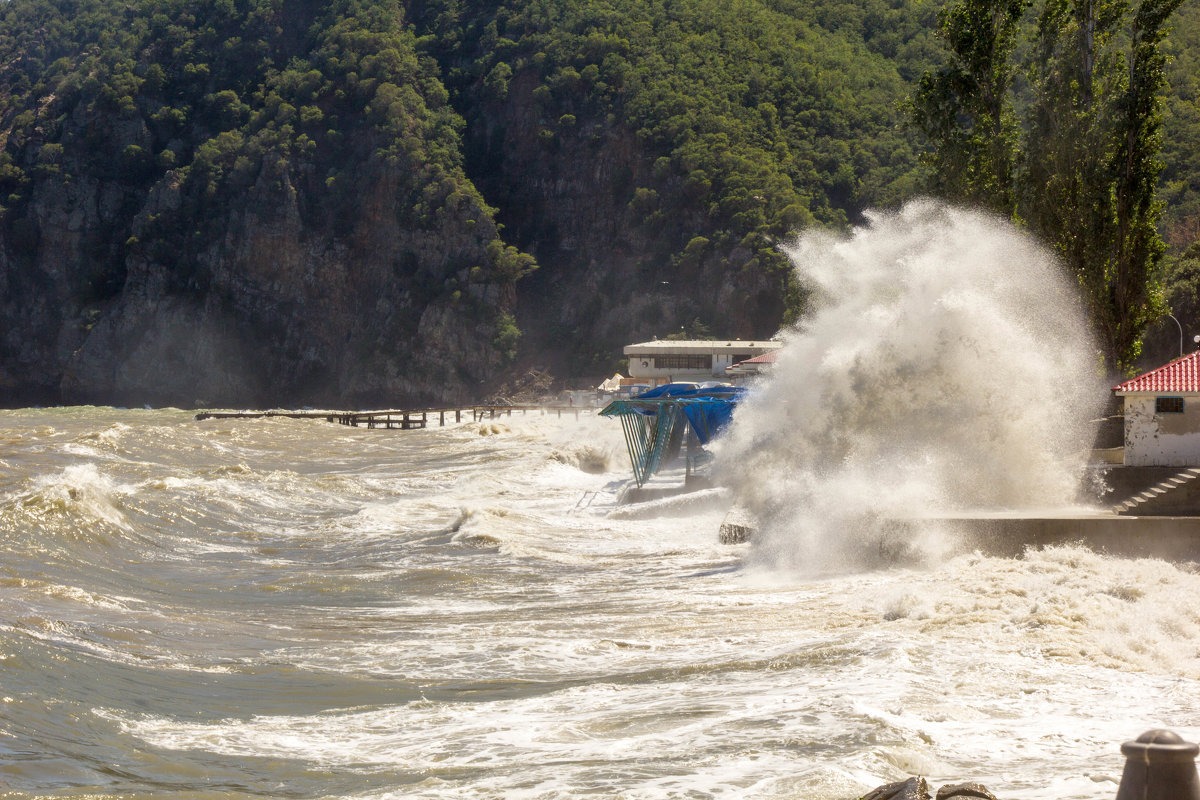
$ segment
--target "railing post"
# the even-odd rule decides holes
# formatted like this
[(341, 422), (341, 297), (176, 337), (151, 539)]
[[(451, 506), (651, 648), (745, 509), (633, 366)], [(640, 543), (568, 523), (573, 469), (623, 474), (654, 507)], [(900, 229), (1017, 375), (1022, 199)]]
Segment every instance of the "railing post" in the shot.
[(1127, 758), (1116, 800), (1200, 800), (1200, 787), (1195, 762), (1200, 746), (1186, 742), (1174, 732), (1163, 730), (1150, 730), (1133, 741), (1125, 742), (1120, 749)]

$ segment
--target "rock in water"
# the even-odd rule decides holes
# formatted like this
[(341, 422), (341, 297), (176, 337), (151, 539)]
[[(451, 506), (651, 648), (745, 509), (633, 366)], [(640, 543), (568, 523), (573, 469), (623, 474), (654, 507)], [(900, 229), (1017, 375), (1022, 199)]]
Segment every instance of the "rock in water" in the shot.
[(863, 796), (862, 800), (932, 800), (927, 782), (921, 777), (913, 777), (904, 781), (892, 783), (877, 788)]
[[(913, 777), (906, 780), (880, 786), (863, 796), (860, 800), (931, 800), (928, 784), (922, 777)], [(936, 792), (936, 800), (949, 800), (953, 798), (975, 798), (979, 800), (998, 800), (984, 785), (976, 783), (945, 784)]]
[(984, 785), (976, 783), (942, 785), (937, 792), (936, 800), (947, 800), (951, 798), (978, 798), (982, 800), (998, 800)]
[(729, 510), (722, 522), (719, 529), (719, 543), (724, 544), (737, 544), (749, 541), (758, 525), (757, 521), (751, 513), (742, 507), (736, 506)]

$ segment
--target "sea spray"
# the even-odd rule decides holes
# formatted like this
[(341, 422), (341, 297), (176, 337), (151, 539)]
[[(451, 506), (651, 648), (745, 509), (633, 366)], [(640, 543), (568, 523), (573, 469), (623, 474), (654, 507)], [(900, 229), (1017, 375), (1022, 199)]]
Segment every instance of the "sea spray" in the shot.
[(718, 445), (718, 472), (759, 523), (759, 550), (773, 558), (820, 570), (849, 568), (878, 553), (879, 536), (892, 520), (985, 511), (1061, 508), (1074, 502), (1090, 441), (1090, 422), (1103, 398), (1094, 347), (1071, 282), (1051, 254), (1013, 226), (983, 214), (919, 200), (892, 214), (874, 213), (846, 239), (811, 231), (784, 248), (811, 294), (810, 312), (795, 328), (782, 332), (786, 343), (772, 371), (739, 410), (729, 433)]

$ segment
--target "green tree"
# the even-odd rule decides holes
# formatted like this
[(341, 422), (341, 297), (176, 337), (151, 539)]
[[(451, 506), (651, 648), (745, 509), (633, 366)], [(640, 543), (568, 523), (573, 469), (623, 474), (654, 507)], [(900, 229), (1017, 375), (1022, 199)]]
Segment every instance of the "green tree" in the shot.
[(1026, 105), (1019, 148), (1014, 146), (1013, 56), (1023, 3), (1019, 0), (956, 0), (941, 15), (941, 34), (949, 46), (948, 64), (924, 76), (912, 101), (914, 119), (933, 147), (929, 158), (942, 194), (953, 199), (974, 201), (1022, 220), (1054, 250), (1079, 281), (1106, 363), (1113, 370), (1128, 370), (1139, 355), (1142, 334), (1165, 311), (1155, 274), (1165, 248), (1156, 228), (1162, 210), (1154, 195), (1160, 171), (1161, 109), (1166, 59), (1162, 48), (1168, 19), (1184, 0), (1143, 0), (1132, 10), (1128, 0), (1045, 0), (1037, 19), (1029, 67), (1032, 96)]
[(1039, 20), (1037, 55), (1030, 72), (1036, 94), (1024, 154), (1026, 162), (1024, 215), (1032, 228), (1048, 241), (1078, 278), (1109, 368), (1127, 371), (1140, 353), (1142, 334), (1165, 311), (1155, 274), (1165, 248), (1156, 228), (1162, 207), (1154, 198), (1161, 165), (1158, 154), (1161, 143), (1161, 94), (1165, 83), (1162, 47), (1166, 21), (1183, 0), (1143, 0), (1132, 14), (1123, 0), (1049, 0)]
[(1014, 210), (1013, 168), (1019, 129), (1012, 109), (1011, 88), (1016, 71), (1011, 57), (1017, 41), (1020, 20), (1030, 0), (956, 0), (943, 8), (939, 15), (938, 35), (947, 48), (948, 62), (942, 68), (923, 74), (909, 108), (918, 129), (935, 145), (927, 160), (936, 191), (951, 199), (975, 203), (1009, 215)]

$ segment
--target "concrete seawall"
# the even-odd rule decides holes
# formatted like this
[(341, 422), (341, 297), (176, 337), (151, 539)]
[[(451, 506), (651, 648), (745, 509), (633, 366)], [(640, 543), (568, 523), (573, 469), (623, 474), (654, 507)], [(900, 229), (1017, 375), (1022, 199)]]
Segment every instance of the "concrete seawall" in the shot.
[(1081, 544), (1094, 551), (1123, 557), (1151, 557), (1174, 561), (1200, 561), (1200, 517), (1192, 516), (1182, 517), (1160, 516), (1147, 517), (1127, 516), (1099, 512), (1094, 514), (1018, 517), (943, 517), (927, 520), (907, 520), (899, 522), (899, 534), (909, 526), (922, 527), (922, 523), (947, 526), (961, 534), (961, 547), (1003, 557), (1019, 557), (1026, 549), (1065, 544)]

